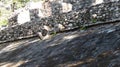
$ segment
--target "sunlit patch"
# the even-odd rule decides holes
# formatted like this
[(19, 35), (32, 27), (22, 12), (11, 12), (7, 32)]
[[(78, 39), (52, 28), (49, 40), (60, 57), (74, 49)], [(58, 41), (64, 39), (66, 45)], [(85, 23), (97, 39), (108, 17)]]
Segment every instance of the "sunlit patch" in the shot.
[(52, 44), (49, 46), (53, 47), (51, 46), (56, 46), (58, 44)]
[(82, 61), (79, 61), (79, 62), (72, 64), (68, 64), (67, 67), (71, 67), (83, 64), (84, 63), (86, 62)]
[(97, 14), (93, 14), (92, 17), (95, 18), (97, 17)]
[(29, 43), (33, 43), (39, 41), (39, 39), (35, 39), (37, 40), (30, 41)]
[(115, 31), (115, 29), (110, 29), (106, 32), (109, 33)]
[(45, 25), (43, 26), (45, 30), (50, 31), (51, 31), (51, 28), (49, 26)]
[(116, 30), (117, 29), (107, 29), (109, 30), (105, 30), (98, 32), (101, 33), (110, 33)]
[(40, 1), (38, 2), (32, 2), (28, 3), (29, 10), (30, 9), (35, 9), (42, 8), (42, 3), (45, 1)]
[(104, 2), (103, 0), (95, 0), (95, 3), (94, 1), (93, 5), (100, 4)]
[[(10, 45), (4, 48), (0, 51), (0, 54), (7, 52), (11, 52), (18, 49), (23, 47), (24, 46), (29, 45), (27, 44), (33, 43), (37, 41), (39, 41), (39, 39), (31, 41), (29, 41), (23, 42), (25, 41), (21, 42), (13, 43)], [(27, 43), (23, 45), (20, 45), (24, 43)]]
[(13, 51), (17, 49), (17, 47), (19, 47), (21, 46), (17, 44), (22, 44), (24, 42), (19, 43), (18, 41), (18, 43), (14, 44), (16, 43), (13, 43), (10, 45), (6, 47), (0, 51), (0, 55), (2, 53)]
[(30, 60), (21, 60), (17, 62), (8, 62), (0, 63), (0, 67), (17, 67), (29, 61)]
[(52, 35), (47, 34), (44, 38), (43, 36), (43, 40), (50, 39), (51, 39)]
[(58, 27), (61, 31), (65, 29), (65, 27), (61, 24), (56, 25), (58, 26)]
[(65, 36), (64, 39), (72, 39), (76, 37), (78, 37), (78, 35), (67, 35), (69, 36)]
[(29, 11), (22, 11), (24, 12), (20, 12), (20, 14), (19, 14), (17, 19), (18, 23), (19, 24), (23, 24), (30, 21), (30, 15)]
[(68, 3), (61, 3), (62, 7), (62, 12), (68, 12), (72, 11), (72, 4)]
[(83, 64), (87, 63), (91, 63), (95, 61), (95, 59), (93, 58), (88, 58), (86, 59), (81, 61), (77, 61), (70, 63), (72, 62), (69, 63), (61, 64), (58, 66), (63, 67), (62, 65), (65, 65), (65, 67), (77, 67)]

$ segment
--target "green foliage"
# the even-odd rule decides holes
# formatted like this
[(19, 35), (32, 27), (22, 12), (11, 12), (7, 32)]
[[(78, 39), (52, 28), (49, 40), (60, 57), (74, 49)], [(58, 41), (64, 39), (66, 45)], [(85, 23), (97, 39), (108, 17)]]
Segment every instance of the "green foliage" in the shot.
[(0, 18), (2, 15), (2, 13), (0, 9)]
[(4, 25), (8, 25), (8, 20), (6, 19), (4, 19), (0, 21), (0, 26)]
[(53, 32), (52, 35), (54, 36), (58, 33), (55, 32)]
[(92, 21), (92, 23), (96, 23), (97, 21), (98, 20), (94, 18), (90, 21)]
[(80, 29), (81, 30), (86, 30), (87, 28), (85, 26), (81, 26)]
[[(13, 0), (13, 2), (20, 2), (21, 4), (29, 2), (30, 0)], [(32, 0), (32, 1), (36, 2), (41, 1), (45, 1), (43, 0)]]
[(45, 0), (33, 0), (34, 2), (43, 1)]
[(0, 8), (0, 22), (3, 17), (5, 18), (9, 17), (9, 16), (11, 12), (10, 10), (6, 10), (5, 8)]
[(31, 0), (14, 0), (11, 2), (16, 3), (16, 7), (17, 9), (22, 7), (25, 6), (26, 3), (30, 1)]
[(22, 3), (26, 3), (30, 1), (31, 0), (14, 0), (12, 1), (17, 3), (18, 2)]

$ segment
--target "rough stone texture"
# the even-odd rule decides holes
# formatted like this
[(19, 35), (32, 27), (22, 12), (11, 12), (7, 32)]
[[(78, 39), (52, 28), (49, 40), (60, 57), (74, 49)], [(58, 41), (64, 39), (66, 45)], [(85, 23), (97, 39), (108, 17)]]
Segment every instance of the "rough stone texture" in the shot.
[(30, 15), (29, 10), (25, 11), (24, 11), (19, 14), (17, 20), (19, 25), (20, 24), (24, 24), (25, 22), (29, 22), (30, 20)]
[[(96, 25), (85, 30), (79, 30), (68, 32), (59, 33), (55, 35), (50, 39), (46, 40), (40, 40), (38, 37), (34, 38), (23, 40), (12, 42), (11, 42), (0, 44), (0, 67), (120, 67), (120, 22), (116, 22), (113, 20), (120, 20), (120, 9), (119, 5), (120, 1), (119, 2), (109, 3), (97, 5), (96, 7), (94, 6), (88, 8), (87, 6), (86, 8), (79, 10), (71, 11), (67, 13), (52, 15), (51, 17), (41, 19), (37, 19), (35, 20), (21, 25), (17, 25), (13, 27), (8, 28), (4, 30), (1, 30), (0, 35), (0, 42), (11, 40), (15, 40), (19, 38), (36, 36), (36, 32), (41, 31), (42, 31), (44, 25), (46, 25), (50, 26), (54, 29), (57, 29), (53, 26), (59, 23), (63, 24), (66, 28), (66, 30), (68, 29), (72, 29), (73, 27), (77, 27), (83, 25), (95, 24), (103, 22), (104, 24), (108, 21), (112, 21), (114, 22), (110, 24)], [(72, 1), (78, 2), (78, 0), (68, 0), (74, 2)], [(84, 0), (87, 1), (89, 0)], [(114, 0), (109, 0), (112, 1)], [(67, 18), (68, 20), (65, 19)], [(82, 25), (77, 25), (80, 24)]]
[[(38, 15), (40, 18), (47, 17), (61, 13), (65, 13), (71, 11), (79, 11), (81, 9), (88, 8), (86, 7), (91, 7), (93, 5), (101, 4), (101, 3), (116, 2), (120, 0), (48, 0), (44, 2), (42, 1), (41, 1), (37, 3), (35, 3), (31, 5), (28, 5), (24, 8), (26, 9), (20, 10), (22, 9), (17, 10), (9, 19), (10, 23), (10, 26), (12, 24), (13, 25), (17, 23), (17, 17), (13, 17), (19, 15), (19, 13), (23, 11), (24, 10), (29, 9), (31, 12), (31, 8), (33, 11), (32, 10), (33, 15), (35, 15), (35, 16), (30, 16), (33, 17), (31, 19), (37, 16), (36, 15), (37, 14), (33, 12), (37, 12), (36, 11), (36, 8), (38, 10), (37, 13), (39, 10), (39, 14)], [(67, 7), (66, 9), (66, 5), (70, 7), (69, 8)], [(72, 4), (72, 8), (71, 6)], [(29, 6), (31, 7), (28, 7)], [(70, 11), (67, 11), (68, 10)]]
[(118, 2), (110, 2), (97, 5), (89, 7), (87, 7), (83, 9), (77, 11), (75, 10), (76, 11), (71, 11), (67, 13), (60, 13), (56, 12), (51, 16), (46, 18), (36, 19), (30, 22), (24, 23), (26, 24), (19, 25), (13, 26), (15, 27), (11, 27), (7, 29), (5, 29), (0, 31), (0, 42), (13, 40), (29, 37), (36, 36), (36, 34), (38, 31), (42, 31), (44, 25), (46, 25), (52, 28), (50, 29), (55, 32), (59, 30), (56, 30), (55, 25), (59, 24), (63, 24), (61, 25), (65, 26), (65, 30), (72, 29), (78, 27), (94, 24), (100, 23), (102, 22), (104, 23), (110, 21), (120, 20), (120, 6), (119, 8), (120, 4), (119, 5), (120, 1), (116, 1)]
[(52, 38), (48, 40), (41, 41), (37, 38), (35, 38), (24, 40), (14, 42), (6, 43), (0, 45), (0, 67), (119, 67), (120, 65), (120, 23), (115, 23), (117, 24), (111, 24), (98, 26), (91, 28), (87, 29), (87, 30), (82, 32), (79, 30), (65, 33), (61, 33), (56, 35)]

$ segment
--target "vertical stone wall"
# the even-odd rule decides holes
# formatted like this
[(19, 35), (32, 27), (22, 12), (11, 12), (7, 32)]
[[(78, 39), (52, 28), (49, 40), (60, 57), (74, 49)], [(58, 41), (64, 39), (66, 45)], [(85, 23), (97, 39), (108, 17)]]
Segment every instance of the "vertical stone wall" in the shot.
[[(61, 13), (67, 13), (73, 11), (79, 11), (79, 10), (87, 8), (92, 6), (93, 5), (101, 4), (101, 3), (116, 2), (120, 0), (48, 0), (48, 1), (36, 3), (32, 4), (31, 7), (27, 7), (28, 10), (29, 8), (30, 14), (30, 16), (31, 20), (29, 21), (35, 20), (40, 18), (44, 18), (56, 15), (59, 15)], [(18, 12), (16, 11), (14, 15), (10, 18), (9, 17), (10, 26), (13, 25), (18, 24), (16, 23), (20, 21), (16, 19), (20, 18), (18, 16), (22, 13), (26, 13), (24, 12), (29, 11), (25, 9), (21, 9), (21, 11), (22, 12), (18, 13), (20, 11), (19, 9)], [(34, 7), (32, 7), (33, 4)], [(21, 20), (20, 22), (22, 23)], [(67, 5), (67, 9), (66, 7)], [(25, 20), (24, 22), (26, 22)]]

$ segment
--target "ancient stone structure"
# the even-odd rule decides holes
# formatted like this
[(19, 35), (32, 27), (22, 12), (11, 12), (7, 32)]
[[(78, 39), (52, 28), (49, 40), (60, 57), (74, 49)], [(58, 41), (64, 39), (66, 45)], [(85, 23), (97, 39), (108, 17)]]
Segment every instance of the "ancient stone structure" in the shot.
[[(37, 19), (30, 22), (24, 23), (26, 24), (18, 25), (17, 25), (13, 27), (8, 28), (4, 30), (1, 30), (0, 33), (0, 42), (2, 42), (14, 40), (24, 38), (36, 36), (38, 31), (42, 31), (43, 30), (43, 26), (46, 25), (50, 27), (52, 32), (57, 32), (60, 30), (56, 30), (56, 25), (60, 24), (64, 26), (65, 27), (64, 31), (66, 30), (70, 30), (75, 28), (87, 26), (97, 24), (104, 23), (108, 23), (113, 21), (120, 20), (120, 6), (119, 8), (120, 4), (119, 5), (120, 1), (116, 1), (112, 2), (108, 2), (92, 6), (88, 6), (87, 4), (87, 6), (83, 8), (80, 8), (76, 7), (75, 9), (75, 4), (73, 4), (72, 11), (66, 13), (60, 12), (60, 9), (58, 9), (58, 12), (56, 8), (60, 7), (59, 6), (52, 8), (52, 10), (56, 9), (56, 12), (53, 13), (52, 16), (44, 18)], [(69, 0), (69, 3), (73, 3), (75, 2), (70, 2)], [(76, 2), (78, 2), (77, 0)]]
[(110, 24), (98, 26), (95, 26), (86, 31), (81, 32), (80, 30), (72, 31), (73, 32), (60, 33), (56, 35), (52, 38), (48, 40), (44, 40), (42, 41), (36, 37), (17, 41), (0, 44), (0, 67), (119, 67), (120, 65), (120, 23), (119, 23)]

